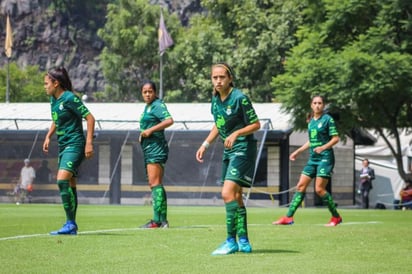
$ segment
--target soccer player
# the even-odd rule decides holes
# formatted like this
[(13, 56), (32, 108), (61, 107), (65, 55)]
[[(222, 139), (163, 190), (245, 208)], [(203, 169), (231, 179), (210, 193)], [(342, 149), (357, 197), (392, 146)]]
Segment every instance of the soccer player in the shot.
[(145, 81), (141, 87), (141, 94), (146, 105), (140, 119), (140, 134), (139, 139), (143, 152), (147, 177), (152, 196), (153, 218), (140, 228), (168, 228), (169, 224), (167, 218), (167, 196), (162, 181), (164, 173), (164, 167), (168, 158), (168, 145), (165, 137), (164, 130), (172, 125), (174, 122), (172, 117), (163, 101), (156, 96), (156, 86), (154, 82), (150, 81)]
[(309, 140), (290, 155), (290, 160), (294, 161), (299, 154), (307, 149), (310, 151), (310, 156), (308, 161), (302, 172), (297, 185), (297, 191), (294, 195), (290, 204), (287, 214), (271, 224), (278, 225), (290, 225), (294, 223), (293, 217), (297, 209), (304, 199), (306, 190), (310, 182), (315, 178), (315, 191), (328, 206), (328, 208), (332, 215), (330, 220), (325, 226), (335, 226), (343, 221), (337, 210), (335, 204), (331, 195), (327, 192), (326, 187), (333, 171), (335, 159), (334, 158), (333, 146), (339, 142), (339, 138), (334, 119), (328, 114), (324, 113), (325, 102), (322, 96), (317, 95), (312, 98), (311, 105), (312, 113), (308, 125), (308, 130)]
[(220, 136), (224, 144), (224, 149), (222, 165), (222, 179), (223, 185), (221, 193), (225, 205), (226, 213), (226, 218), (227, 238), (216, 250), (212, 252), (212, 255), (226, 255), (240, 251), (246, 253), (252, 252), (252, 248), (249, 242), (247, 226), (247, 215), (245, 206), (243, 202), (242, 191), (242, 187), (251, 187), (255, 167), (257, 147), (257, 143), (253, 133), (260, 129), (260, 122), (249, 98), (238, 89), (234, 87), (234, 75), (230, 66), (224, 63), (218, 63), (212, 66), (211, 77), (213, 88), (213, 93), (211, 105), (211, 112), (214, 118), (215, 123), (206, 139), (196, 152), (196, 158), (198, 162), (202, 163), (208, 147), (213, 142)]
[[(59, 67), (48, 71), (44, 78), (44, 86), (46, 94), (50, 96), (52, 124), (45, 138), (43, 145), (43, 152), (48, 153), (52, 135), (56, 132), (58, 144), (58, 163), (57, 182), (66, 216), (66, 222), (60, 230), (50, 232), (51, 235), (76, 235), (78, 230), (76, 219), (77, 208), (78, 204), (76, 182), (79, 167), (84, 158), (91, 158), (93, 155), (93, 139), (95, 123), (95, 119), (79, 97), (74, 94), (71, 81), (65, 68)], [(87, 123), (87, 133), (85, 137), (82, 122), (84, 118)]]

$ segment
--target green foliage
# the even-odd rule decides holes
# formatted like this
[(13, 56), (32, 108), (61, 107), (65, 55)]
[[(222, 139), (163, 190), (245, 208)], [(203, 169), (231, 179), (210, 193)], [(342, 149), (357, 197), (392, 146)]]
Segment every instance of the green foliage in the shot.
[[(281, 101), (285, 109), (293, 114), (295, 127), (301, 129), (306, 128), (305, 116), (310, 110), (310, 98), (315, 94), (320, 94), (325, 96), (332, 112), (339, 113), (340, 118), (338, 125), (342, 135), (347, 134), (354, 128), (375, 129), (386, 141), (388, 136), (393, 136), (397, 142), (395, 146), (388, 144), (397, 161), (401, 177), (405, 176), (401, 161), (402, 154), (398, 131), (412, 127), (412, 23), (412, 2), (406, 0), (388, 1), (345, 0), (337, 2), (330, 0), (310, 1), (303, 13), (313, 15), (317, 20), (307, 19), (298, 33), (299, 45), (292, 49), (286, 61), (286, 73), (273, 79), (272, 86), (276, 89), (275, 94)], [(322, 9), (313, 9), (321, 5)]]
[(180, 81), (174, 87), (176, 91), (166, 94), (167, 101), (200, 102), (208, 101), (211, 95), (212, 88), (210, 78), (210, 68), (213, 63), (223, 61), (224, 57), (230, 55), (230, 49), (226, 44), (232, 44), (229, 39), (224, 39), (223, 32), (221, 26), (209, 19), (205, 20), (202, 16), (194, 16), (191, 20), (192, 27), (182, 30), (179, 36), (180, 38), (169, 55), (169, 60), (175, 61), (168, 66), (166, 71), (177, 72), (170, 75), (174, 77), (164, 77), (168, 79), (165, 83), (171, 85), (170, 80), (176, 81), (176, 75)]
[[(272, 102), (272, 89), (270, 85), (271, 78), (283, 71), (282, 61), (286, 51), (296, 44), (294, 34), (300, 22), (300, 1), (267, 0), (263, 1), (220, 1), (204, 0), (201, 2), (207, 12), (190, 17), (189, 27), (181, 27), (176, 17), (164, 14), (167, 28), (175, 43), (173, 48), (167, 50), (163, 57), (163, 82), (166, 101), (195, 102), (204, 102), (210, 99), (211, 86), (210, 81), (210, 68), (213, 63), (224, 61), (232, 65), (236, 74), (236, 86), (243, 89), (255, 102)], [(135, 99), (137, 94), (133, 87), (144, 78), (159, 79), (159, 62), (157, 32), (159, 21), (159, 8), (140, 0), (121, 0), (114, 4), (108, 5), (107, 24), (98, 32), (107, 45), (101, 56), (105, 77), (109, 84), (106, 91), (114, 101), (121, 101)]]
[(203, 0), (202, 4), (208, 13), (191, 18), (190, 23), (190, 28), (186, 31), (179, 33), (179, 42), (170, 54), (176, 62), (177, 71), (172, 75), (178, 75), (182, 84), (179, 88), (183, 90), (183, 94), (192, 94), (181, 100), (203, 101), (209, 100), (211, 91), (210, 80), (210, 67), (213, 63), (224, 61), (228, 63), (235, 69), (235, 85), (245, 91), (256, 102), (267, 102), (272, 101), (272, 91), (270, 83), (272, 77), (282, 72), (282, 61), (286, 51), (294, 45), (296, 41), (293, 35), (300, 21), (299, 10), (299, 3), (295, 1), (235, 1), (221, 1)]
[[(106, 90), (108, 97), (113, 101), (132, 101), (140, 97), (139, 84), (145, 79), (151, 79), (158, 82), (159, 57), (158, 46), (158, 29), (160, 14), (160, 10), (158, 6), (151, 5), (143, 0), (121, 0), (114, 4), (108, 4), (107, 21), (105, 27), (99, 30), (98, 34), (104, 41), (106, 45), (100, 57), (102, 62), (103, 70), (108, 85)], [(177, 25), (177, 19), (175, 16), (169, 17), (164, 11), (164, 16), (169, 33), (173, 34), (173, 25)], [(167, 66), (163, 69), (167, 70)]]
[[(28, 66), (23, 69), (19, 68), (16, 63), (12, 62), (9, 65), (10, 78), (9, 83), (10, 83), (9, 90), (9, 102), (13, 103), (16, 102), (47, 102), (49, 99), (45, 92), (43, 87), (44, 79), (45, 72), (40, 72), (38, 66)], [(0, 69), (0, 101), (5, 102), (6, 100), (7, 78), (7, 65)]]

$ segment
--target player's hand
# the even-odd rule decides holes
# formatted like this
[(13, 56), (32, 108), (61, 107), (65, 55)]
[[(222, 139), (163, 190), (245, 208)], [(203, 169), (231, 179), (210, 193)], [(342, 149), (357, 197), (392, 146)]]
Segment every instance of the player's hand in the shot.
[(203, 145), (201, 146), (200, 146), (196, 153), (196, 160), (201, 163), (203, 163), (204, 160), (203, 159), (204, 155), (206, 151), (206, 149)]
[(142, 131), (139, 138), (142, 139), (140, 138), (145, 138), (149, 137), (152, 133), (149, 129)]
[(224, 143), (224, 147), (227, 149), (232, 149), (233, 146), (236, 140), (238, 135), (234, 133), (230, 134), (225, 140)]
[(50, 138), (46, 138), (43, 144), (43, 152), (47, 154), (48, 152), (50, 140)]
[(93, 145), (89, 143), (86, 143), (85, 150), (85, 155), (86, 159), (88, 159), (92, 157), (94, 153)]
[(295, 152), (291, 153), (289, 158), (291, 161), (295, 161), (299, 153), (298, 151), (293, 151)]

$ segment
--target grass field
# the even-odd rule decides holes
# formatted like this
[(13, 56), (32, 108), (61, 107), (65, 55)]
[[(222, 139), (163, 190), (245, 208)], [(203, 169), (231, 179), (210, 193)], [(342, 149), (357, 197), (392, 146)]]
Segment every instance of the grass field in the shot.
[(151, 218), (151, 206), (139, 206), (80, 205), (78, 212), (79, 235), (75, 236), (49, 236), (48, 231), (59, 229), (64, 221), (62, 206), (57, 204), (0, 204), (0, 273), (214, 273), (377, 273), (411, 273), (412, 231), (412, 211), (339, 209), (345, 223), (336, 227), (323, 227), (329, 219), (329, 214), (326, 208), (300, 208), (295, 216), (295, 224), (291, 226), (272, 226), (271, 222), (286, 212), (286, 208), (248, 208), (249, 235), (254, 251), (250, 254), (237, 253), (225, 256), (210, 256), (211, 252), (225, 239), (224, 207), (197, 207), (169, 206), (170, 229), (146, 230), (136, 228)]

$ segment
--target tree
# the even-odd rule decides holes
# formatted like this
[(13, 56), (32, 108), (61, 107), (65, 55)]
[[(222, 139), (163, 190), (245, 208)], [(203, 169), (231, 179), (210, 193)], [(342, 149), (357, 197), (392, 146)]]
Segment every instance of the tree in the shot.
[[(128, 101), (135, 100), (140, 93), (137, 85), (147, 78), (155, 81), (159, 79), (159, 70), (158, 29), (160, 14), (160, 7), (151, 5), (147, 1), (141, 0), (120, 0), (113, 4), (108, 5), (107, 21), (104, 27), (98, 31), (98, 35), (104, 40), (105, 46), (100, 56), (101, 61), (105, 78), (107, 82), (106, 95), (109, 101)], [(169, 17), (164, 13), (165, 20), (168, 27), (168, 31), (173, 35), (173, 26), (177, 26), (177, 18), (174, 16)], [(168, 24), (169, 19), (172, 23)]]
[[(166, 24), (175, 42), (173, 49), (168, 50), (164, 56), (163, 79), (166, 101), (205, 102), (210, 99), (210, 67), (213, 63), (224, 61), (232, 65), (236, 74), (236, 86), (242, 88), (255, 102), (272, 102), (272, 92), (270, 84), (272, 77), (282, 72), (282, 64), (286, 51), (296, 43), (294, 34), (300, 21), (300, 2), (296, 0), (286, 1), (281, 0), (237, 1), (223, 0), (219, 1), (203, 0), (202, 5), (205, 11), (191, 17), (187, 27), (182, 27), (176, 16), (165, 16)], [(98, 32), (106, 44), (101, 56), (105, 78), (109, 84), (106, 91), (110, 100), (121, 101), (135, 99), (135, 91), (130, 89), (136, 82), (148, 77), (158, 81), (158, 69), (159, 58), (157, 50), (157, 29), (159, 18), (159, 8), (141, 0), (120, 0), (115, 4), (109, 4), (106, 26)]]
[(189, 28), (179, 32), (178, 42), (170, 55), (175, 62), (175, 69), (172, 69), (174, 77), (178, 76), (180, 86), (175, 86), (175, 94), (189, 95), (180, 98), (185, 100), (198, 101), (210, 100), (210, 67), (214, 62), (225, 61), (232, 65), (236, 75), (235, 83), (256, 102), (272, 102), (272, 89), (270, 85), (272, 77), (282, 72), (283, 68), (281, 64), (287, 50), (297, 43), (294, 34), (300, 21), (299, 10), (299, 1), (283, 1), (279, 0), (251, 1), (244, 0), (235, 2), (228, 0), (215, 1), (211, 0), (202, 0), (202, 5), (207, 12), (198, 16), (192, 17), (189, 22)]
[[(210, 77), (210, 68), (213, 63), (222, 61), (229, 55), (231, 49), (226, 46), (232, 40), (224, 38), (222, 29), (220, 25), (212, 20), (195, 14), (190, 20), (191, 24), (191, 28), (183, 28), (175, 41), (175, 45), (173, 49), (169, 54), (170, 58), (174, 62), (169, 64), (168, 73), (165, 78), (165, 84), (170, 89), (166, 94), (167, 101), (200, 102), (205, 102), (210, 99), (212, 87)], [(169, 75), (173, 75), (173, 77), (166, 77)]]
[[(44, 90), (44, 77), (45, 73), (40, 71), (39, 70), (38, 66), (27, 66), (23, 69), (19, 69), (16, 63), (12, 62), (9, 64), (10, 76), (10, 87), (9, 92), (10, 98), (10, 102), (14, 103), (17, 102), (47, 102), (49, 99)], [(5, 68), (0, 69), (0, 101), (5, 102), (6, 87), (7, 75), (7, 67), (3, 67)]]
[[(402, 150), (399, 136), (401, 132), (410, 129), (412, 124), (412, 2), (408, 0), (344, 0), (340, 1), (326, 0), (307, 0), (303, 12), (305, 20), (298, 33), (299, 44), (291, 50), (286, 62), (285, 73), (274, 78), (272, 84), (276, 95), (283, 104), (285, 110), (293, 114), (293, 123), (299, 130), (306, 127), (305, 118), (309, 108), (310, 98), (316, 94), (323, 94), (330, 104), (329, 111), (339, 114), (338, 126), (342, 134), (349, 134), (353, 128), (362, 128), (375, 130), (385, 141), (396, 160), (400, 176), (405, 180), (407, 176), (402, 165)], [(395, 146), (390, 142), (390, 138), (394, 138)]]

